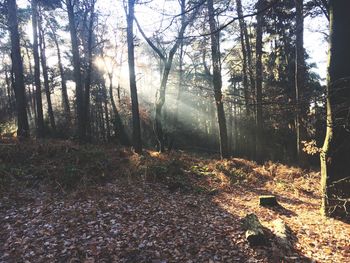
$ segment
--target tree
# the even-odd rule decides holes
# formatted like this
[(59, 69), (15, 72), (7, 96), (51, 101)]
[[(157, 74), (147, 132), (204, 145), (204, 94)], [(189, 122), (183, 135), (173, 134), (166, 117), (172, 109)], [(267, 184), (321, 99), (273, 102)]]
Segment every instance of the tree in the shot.
[[(179, 115), (179, 105), (181, 101), (182, 91), (183, 93), (184, 77), (184, 41), (182, 38), (179, 47), (179, 63), (178, 68), (179, 66), (178, 79), (179, 79), (178, 84), (178, 92), (176, 100), (176, 107), (174, 117), (173, 126), (175, 130), (178, 130), (179, 128), (178, 113)], [(185, 15), (186, 1), (182, 1), (180, 2), (181, 8), (181, 21), (185, 22)]]
[(38, 4), (37, 0), (32, 0), (31, 4), (32, 16), (33, 38), (33, 46), (34, 68), (35, 89), (36, 99), (37, 123), (37, 136), (39, 137), (43, 137), (45, 133), (44, 128), (43, 110), (42, 99), (42, 95), (40, 75), (40, 60), (39, 55), (38, 32)]
[(93, 39), (94, 31), (93, 33), (94, 28), (95, 10), (95, 6), (96, 0), (91, 0), (88, 4), (88, 9), (90, 14), (89, 18), (87, 44), (87, 67), (85, 76), (84, 107), (84, 116), (83, 120), (85, 128), (85, 132), (89, 138), (91, 137), (90, 130), (90, 96), (91, 82), (93, 65)]
[(16, 101), (17, 111), (17, 119), (18, 123), (17, 136), (25, 138), (29, 136), (29, 127), (27, 113), (26, 105), (27, 107), (26, 98), (24, 80), (23, 62), (22, 61), (20, 46), (20, 41), (18, 29), (17, 5), (15, 0), (7, 0), (8, 16), (8, 24), (10, 32), (11, 44), (11, 52), (12, 64), (14, 75), (14, 88)]
[(296, 12), (296, 44), (295, 73), (295, 78), (296, 110), (295, 129), (296, 127), (296, 140), (297, 158), (300, 165), (305, 165), (306, 159), (306, 155), (302, 149), (303, 147), (302, 142), (306, 140), (306, 131), (304, 123), (308, 105), (306, 100), (305, 93), (305, 77), (306, 69), (304, 55), (304, 47), (303, 43), (304, 33), (303, 1), (304, 0), (295, 0)]
[(237, 12), (238, 18), (239, 16), (240, 37), (243, 59), (242, 72), (243, 70), (243, 78), (244, 92), (246, 108), (246, 113), (248, 117), (250, 114), (249, 96), (248, 83), (248, 73), (249, 75), (250, 85), (252, 90), (255, 88), (252, 62), (252, 55), (250, 41), (248, 33), (247, 26), (244, 19), (241, 0), (236, 0)]
[(47, 107), (50, 124), (53, 131), (54, 133), (56, 130), (56, 126), (54, 114), (53, 110), (49, 80), (47, 63), (46, 58), (46, 49), (45, 34), (42, 23), (43, 23), (42, 14), (42, 12), (39, 13), (38, 30), (39, 28), (39, 42), (40, 52), (41, 56), (40, 57), (43, 74), (44, 80), (44, 86), (46, 97), (47, 103)]
[(220, 153), (222, 158), (226, 158), (229, 157), (227, 131), (222, 94), (221, 87), (222, 89), (221, 63), (220, 52), (220, 47), (219, 36), (220, 32), (216, 25), (214, 8), (213, 4), (213, 0), (207, 0), (208, 13), (209, 23), (211, 35), (211, 52), (212, 56), (213, 78), (213, 82), (214, 94), (217, 111), (218, 122), (219, 126), (220, 142)]
[(62, 62), (62, 58), (60, 46), (56, 31), (58, 24), (56, 20), (52, 17), (50, 17), (47, 22), (50, 29), (50, 33), (49, 35), (52, 39), (54, 42), (56, 48), (58, 64), (61, 80), (61, 85), (62, 105), (64, 110), (65, 118), (66, 123), (67, 123), (69, 127), (71, 123), (71, 116), (70, 107), (67, 89), (66, 80), (66, 79)]
[(330, 0), (330, 42), (328, 68), (327, 91), (327, 128), (325, 140), (321, 153), (321, 183), (323, 192), (322, 205), (322, 214), (333, 217), (339, 215), (345, 217), (349, 217), (350, 197), (350, 179), (348, 166), (350, 162), (350, 143), (349, 120), (350, 94), (350, 68), (348, 64), (350, 60), (350, 26), (350, 17), (348, 13), (350, 9), (350, 1), (346, 0)]
[(132, 138), (133, 145), (136, 153), (142, 153), (141, 127), (140, 124), (139, 110), (137, 90), (136, 81), (135, 69), (134, 46), (134, 35), (133, 30), (134, 12), (135, 0), (128, 0), (127, 24), (127, 36), (128, 54), (129, 76), (130, 92), (131, 96), (132, 110), (132, 121), (133, 125)]
[(74, 8), (77, 3), (75, 0), (65, 0), (67, 11), (69, 23), (69, 28), (71, 40), (73, 60), (74, 76), (76, 87), (76, 105), (77, 111), (76, 109), (77, 115), (77, 134), (78, 138), (81, 142), (86, 140), (86, 124), (84, 120), (85, 113), (84, 112), (84, 94), (82, 77), (81, 70), (81, 65), (78, 38), (76, 24), (75, 13)]
[[(179, 30), (177, 34), (177, 37), (174, 43), (171, 47), (168, 54), (164, 52), (151, 41), (151, 39), (146, 36), (141, 27), (136, 19), (135, 20), (139, 29), (141, 34), (149, 45), (159, 57), (163, 65), (163, 70), (161, 76), (161, 82), (160, 86), (156, 100), (155, 111), (155, 121), (154, 128), (158, 145), (158, 149), (161, 153), (165, 151), (165, 141), (166, 134), (164, 134), (163, 126), (162, 122), (162, 110), (165, 103), (165, 99), (167, 84), (173, 61), (175, 55), (181, 43), (182, 43), (185, 31), (190, 22), (194, 19), (195, 15), (198, 13), (200, 5), (196, 4), (192, 9), (193, 11), (189, 17), (181, 16), (181, 25)], [(184, 6), (185, 4), (180, 2), (181, 6)], [(180, 1), (186, 1), (182, 0)]]
[[(262, 159), (262, 139), (263, 141), (262, 134), (263, 125), (262, 104), (262, 90), (263, 72), (262, 63), (263, 41), (262, 37), (263, 35), (263, 13), (259, 12), (256, 18), (257, 19), (256, 32), (256, 132), (256, 160), (261, 163)], [(264, 0), (259, 0), (257, 4), (257, 9), (260, 10), (263, 8)]]

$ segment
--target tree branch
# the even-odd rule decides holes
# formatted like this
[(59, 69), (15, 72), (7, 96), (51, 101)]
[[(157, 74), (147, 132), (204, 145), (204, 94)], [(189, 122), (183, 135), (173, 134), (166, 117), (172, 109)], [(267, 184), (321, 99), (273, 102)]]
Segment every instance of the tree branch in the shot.
[(213, 34), (215, 34), (219, 32), (227, 27), (237, 20), (249, 17), (255, 16), (262, 13), (276, 5), (279, 1), (277, 0), (275, 0), (265, 7), (257, 11), (246, 15), (234, 17), (228, 22), (226, 24), (222, 25), (215, 30), (215, 31), (198, 35), (196, 36), (187, 36), (183, 38), (192, 38), (209, 36)]
[(141, 34), (146, 41), (149, 45), (158, 55), (163, 61), (166, 61), (166, 57), (165, 56), (158, 47), (156, 47), (152, 41), (146, 36), (139, 23), (136, 17), (134, 15), (134, 19), (139, 30)]

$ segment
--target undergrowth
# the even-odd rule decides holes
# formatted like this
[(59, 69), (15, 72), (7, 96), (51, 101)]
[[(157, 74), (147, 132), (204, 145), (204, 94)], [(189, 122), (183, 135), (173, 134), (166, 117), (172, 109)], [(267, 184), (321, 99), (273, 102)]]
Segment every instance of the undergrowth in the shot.
[(33, 141), (29, 142), (6, 144), (1, 145), (0, 158), (0, 185), (2, 189), (6, 188), (9, 184), (19, 184), (23, 186), (32, 187), (45, 183), (57, 188), (62, 188), (62, 190), (67, 190), (74, 189), (78, 187), (85, 187), (92, 184), (101, 183), (105, 181), (110, 173), (111, 169), (117, 168), (110, 163), (110, 159), (102, 148), (91, 145), (80, 146), (69, 142), (60, 142), (44, 141), (38, 142)]
[[(109, 145), (80, 145), (69, 141), (49, 140), (43, 141), (9, 142), (0, 145), (0, 190), (5, 190), (11, 187), (39, 187), (48, 184), (53, 190), (68, 191), (79, 189), (86, 189), (91, 186), (100, 185), (108, 182), (126, 180), (132, 183), (138, 182), (150, 184), (157, 183), (163, 184), (170, 191), (182, 191), (183, 193), (216, 194), (227, 189), (241, 185), (248, 187), (260, 187), (266, 184), (273, 184), (278, 190), (309, 192), (318, 188), (312, 183), (318, 181), (319, 173), (315, 172), (307, 172), (300, 169), (270, 162), (260, 166), (253, 162), (237, 158), (225, 160), (211, 159), (183, 152), (174, 152), (163, 154), (146, 150), (143, 155), (136, 154), (130, 150)], [(306, 177), (315, 179), (304, 182)]]

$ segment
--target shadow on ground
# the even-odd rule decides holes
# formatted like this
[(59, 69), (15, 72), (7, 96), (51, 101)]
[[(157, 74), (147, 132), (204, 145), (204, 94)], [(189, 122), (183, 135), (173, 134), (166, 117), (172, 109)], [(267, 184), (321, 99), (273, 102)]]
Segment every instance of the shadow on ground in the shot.
[(64, 262), (85, 262), (90, 259), (99, 262), (168, 262), (229, 262), (280, 262), (283, 257), (289, 263), (288, 258), (301, 260), (305, 263), (309, 261), (296, 250), (286, 253), (282, 250), (278, 252), (276, 246), (270, 245), (275, 243), (275, 236), (266, 229), (269, 246), (250, 248), (244, 238), (244, 230), (240, 218), (226, 211), (212, 202), (210, 196), (203, 194), (185, 194), (180, 191), (171, 192), (160, 186), (143, 184), (127, 185), (108, 184), (96, 190), (92, 190), (87, 193), (77, 193), (65, 196), (59, 195), (44, 194), (37, 195), (35, 191), (22, 194), (28, 198), (22, 198), (21, 203), (11, 205), (11, 200), (7, 200), (8, 206), (0, 208), (2, 230), (0, 234), (3, 245), (0, 249), (1, 261), (7, 262), (20, 261), (51, 262), (55, 261)]

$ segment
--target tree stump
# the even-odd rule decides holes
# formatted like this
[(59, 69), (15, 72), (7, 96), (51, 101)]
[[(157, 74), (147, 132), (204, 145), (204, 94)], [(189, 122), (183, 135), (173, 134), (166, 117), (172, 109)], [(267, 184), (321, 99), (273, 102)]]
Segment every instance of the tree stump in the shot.
[(275, 196), (271, 195), (262, 195), (264, 196), (259, 196), (259, 205), (262, 206), (277, 206), (279, 205)]
[(245, 229), (246, 229), (245, 236), (247, 240), (251, 246), (264, 245), (266, 242), (266, 238), (263, 229), (263, 227), (260, 222), (257, 216), (253, 213), (251, 213), (246, 216), (243, 221)]

